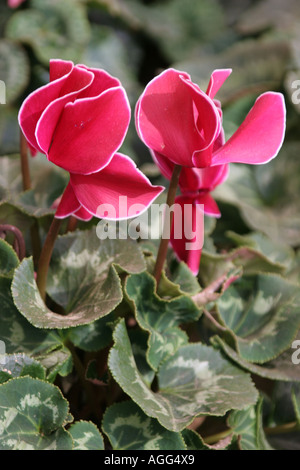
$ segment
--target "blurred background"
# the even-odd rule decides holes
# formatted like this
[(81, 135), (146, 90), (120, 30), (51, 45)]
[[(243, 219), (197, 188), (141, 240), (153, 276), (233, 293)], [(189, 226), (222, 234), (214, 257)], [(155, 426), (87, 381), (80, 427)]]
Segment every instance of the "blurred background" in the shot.
[[(0, 0), (0, 78), (6, 85), (6, 104), (0, 104), (0, 155), (11, 155), (19, 152), (19, 134), (17, 115), (21, 103), (30, 92), (48, 82), (49, 59), (60, 58), (104, 69), (120, 79), (127, 91), (132, 107), (131, 127), (122, 149), (157, 183), (161, 182), (156, 170), (151, 164), (150, 153), (138, 139), (134, 126), (133, 112), (136, 101), (146, 84), (160, 71), (171, 66), (190, 73), (192, 80), (205, 90), (211, 73), (216, 68), (232, 68), (233, 72), (216, 97), (223, 103), (225, 133), (227, 140), (243, 120), (260, 93), (271, 90), (284, 92), (287, 108), (287, 122), (286, 137), (280, 156), (267, 165), (255, 167), (233, 165), (228, 183), (221, 186), (216, 196), (222, 210), (222, 218), (218, 223), (220, 235), (227, 228), (243, 233), (252, 230), (261, 230), (275, 242), (287, 243), (288, 247), (298, 248), (300, 237), (300, 145), (299, 141), (300, 107), (300, 0), (181, 0)], [(61, 194), (59, 187), (51, 200)], [(236, 217), (237, 210), (243, 217)]]

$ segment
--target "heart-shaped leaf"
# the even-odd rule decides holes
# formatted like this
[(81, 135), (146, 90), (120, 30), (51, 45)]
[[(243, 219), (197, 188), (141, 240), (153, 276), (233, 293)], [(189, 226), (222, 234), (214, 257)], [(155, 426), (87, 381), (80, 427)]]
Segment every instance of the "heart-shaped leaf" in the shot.
[[(68, 413), (68, 404), (57, 387), (53, 385), (40, 380), (29, 377), (23, 377), (10, 380), (0, 386), (0, 400), (1, 404), (0, 413), (0, 450), (72, 450), (72, 439), (63, 426), (69, 418)], [(23, 431), (20, 435), (20, 429)]]
[(146, 272), (139, 274), (129, 276), (126, 282), (126, 293), (130, 301), (134, 302), (134, 308), (137, 321), (142, 328), (149, 332), (147, 359), (150, 365), (156, 370), (161, 362), (167, 357), (171, 356), (179, 347), (187, 342), (187, 337), (184, 331), (180, 330), (179, 325), (185, 323), (195, 321), (199, 318), (201, 313), (189, 296), (182, 295), (170, 300), (161, 299), (155, 292), (155, 280), (151, 275)]
[(120, 279), (116, 271), (139, 272), (145, 269), (144, 259), (136, 243), (129, 240), (98, 240), (95, 229), (91, 230), (82, 232), (76, 231), (61, 237), (57, 240), (48, 277), (47, 291), (54, 301), (65, 308), (66, 314), (62, 315), (52, 311), (45, 305), (40, 296), (34, 277), (32, 258), (25, 258), (15, 271), (12, 286), (12, 292), (15, 304), (21, 313), (37, 328), (57, 328), (61, 329), (89, 324), (113, 311), (120, 303), (123, 297)]
[(170, 431), (161, 426), (157, 420), (146, 415), (143, 412), (133, 401), (129, 400), (121, 403), (116, 403), (108, 408), (105, 413), (102, 424), (102, 429), (108, 437), (114, 450), (185, 450), (186, 448), (180, 433)]
[(299, 285), (291, 283), (279, 276), (268, 274), (262, 274), (255, 276), (245, 276), (230, 286), (217, 301), (217, 306), (220, 317), (224, 324), (233, 334), (238, 352), (242, 358), (250, 362), (264, 363), (273, 359), (288, 348), (295, 337), (300, 327), (299, 305), (300, 307)]
[(115, 344), (111, 350), (109, 356), (108, 365), (113, 376), (127, 395), (131, 397), (142, 409), (149, 416), (157, 419), (166, 429), (177, 432), (182, 430), (200, 414), (221, 416), (231, 409), (241, 409), (255, 403), (257, 399), (257, 392), (249, 376), (223, 358), (219, 352), (208, 346), (198, 343), (191, 344), (180, 347), (172, 357), (164, 361), (158, 371), (159, 392), (154, 393), (147, 385), (137, 368), (126, 329), (122, 319), (116, 327), (114, 334)]
[(71, 425), (68, 430), (72, 437), (74, 442), (74, 446), (73, 450), (104, 450), (104, 444), (102, 436), (97, 427), (94, 423), (85, 421), (78, 421)]

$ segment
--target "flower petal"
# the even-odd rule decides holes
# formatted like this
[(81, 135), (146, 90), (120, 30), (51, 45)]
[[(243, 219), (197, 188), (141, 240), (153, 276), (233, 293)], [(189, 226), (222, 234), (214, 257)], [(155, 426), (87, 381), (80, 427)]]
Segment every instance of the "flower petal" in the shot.
[(71, 182), (69, 182), (61, 198), (56, 211), (55, 216), (57, 218), (65, 218), (69, 216), (75, 212), (80, 208), (80, 203), (77, 198), (70, 183)]
[(43, 151), (38, 144), (35, 135), (35, 131), (37, 123), (44, 110), (52, 101), (57, 99), (60, 95), (60, 93), (65, 83), (68, 79), (74, 67), (73, 63), (69, 62), (65, 67), (66, 74), (62, 76), (46, 85), (41, 87), (30, 94), (24, 101), (20, 108), (18, 117), (20, 126), (29, 144), (37, 150), (43, 152)]
[(209, 216), (218, 218), (221, 217), (221, 213), (216, 202), (210, 194), (211, 193), (206, 193), (198, 195), (193, 202), (198, 205), (202, 205), (201, 211), (202, 210), (203, 210), (205, 214)]
[(140, 170), (137, 169), (135, 164), (130, 158), (123, 154), (117, 153), (106, 167), (100, 171), (89, 175), (71, 174), (71, 183), (75, 193), (82, 206), (89, 212), (97, 217), (114, 220), (125, 219), (138, 215), (146, 210), (154, 200), (164, 189), (162, 186), (153, 186)]
[(175, 203), (180, 205), (182, 210), (182, 218), (180, 220), (174, 216), (174, 220), (173, 229), (171, 235), (170, 242), (175, 253), (179, 260), (184, 261), (195, 275), (198, 274), (204, 236), (204, 225), (203, 212), (197, 204), (194, 204), (193, 198), (186, 196), (179, 196), (175, 199)]
[(48, 154), (55, 130), (59, 122), (61, 115), (66, 104), (74, 101), (84, 89), (88, 89), (94, 78), (92, 73), (76, 66), (72, 70), (60, 91), (59, 97), (51, 102), (45, 109), (38, 121), (36, 127), (35, 136), (39, 146), (45, 154)]
[(282, 145), (285, 132), (285, 117), (286, 115), (284, 99), (282, 93), (270, 92), (266, 92), (258, 97), (254, 105), (239, 128), (223, 146), (213, 154), (212, 165), (218, 165), (233, 162), (251, 164), (261, 164), (266, 163), (276, 156)]
[(211, 75), (210, 81), (207, 89), (206, 94), (212, 99), (214, 98), (218, 91), (231, 73), (232, 73), (232, 69), (215, 69)]
[[(160, 153), (175, 163), (185, 166), (194, 166), (192, 159), (193, 153), (206, 149), (210, 143), (210, 136), (215, 134), (215, 128), (212, 131), (212, 124), (216, 128), (216, 116), (215, 106), (210, 98), (201, 91), (196, 85), (192, 83), (188, 74), (172, 69), (168, 69), (148, 83), (138, 102), (135, 115), (137, 132), (145, 144), (151, 149)], [(204, 120), (200, 117), (204, 111), (206, 115)]]
[(67, 61), (60, 59), (51, 59), (49, 63), (49, 76), (50, 82), (51, 82), (60, 78), (67, 74), (73, 69), (74, 65), (72, 61)]
[(87, 211), (81, 206), (77, 211), (73, 213), (73, 216), (80, 220), (85, 221), (90, 221), (93, 217), (94, 216)]
[(74, 103), (69, 103), (65, 106), (58, 125), (55, 132), (55, 136), (48, 155), (49, 160), (68, 171), (72, 173), (90, 174), (98, 171), (106, 166), (123, 142), (130, 122), (130, 107), (125, 90), (121, 87), (116, 87), (108, 90), (96, 97), (79, 99)]
[(107, 72), (101, 69), (94, 68), (90, 68), (81, 64), (77, 67), (80, 67), (92, 73), (94, 77), (93, 81), (89, 88), (82, 91), (79, 96), (80, 98), (98, 96), (106, 90), (112, 88), (121, 86), (120, 82), (117, 78), (113, 77)]

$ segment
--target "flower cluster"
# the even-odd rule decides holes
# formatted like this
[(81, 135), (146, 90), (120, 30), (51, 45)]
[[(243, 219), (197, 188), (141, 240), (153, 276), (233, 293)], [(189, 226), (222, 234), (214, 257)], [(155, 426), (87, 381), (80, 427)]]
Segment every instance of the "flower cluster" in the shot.
[[(128, 210), (135, 204), (145, 210), (164, 189), (160, 186), (153, 186), (129, 157), (119, 152), (129, 127), (131, 112), (126, 93), (119, 80), (102, 70), (74, 64), (70, 61), (52, 60), (50, 64), (50, 82), (28, 96), (19, 111), (19, 122), (33, 155), (37, 152), (45, 153), (49, 161), (69, 172), (69, 182), (58, 204), (55, 217), (64, 218), (72, 214), (81, 220), (89, 220), (94, 216), (105, 218), (106, 213), (100, 209), (108, 204), (112, 206), (117, 219), (139, 215), (120, 212), (120, 197), (126, 196)], [(210, 216), (220, 217), (220, 212), (211, 192), (228, 177), (229, 163), (264, 164), (276, 156), (282, 144), (285, 130), (285, 106), (282, 93), (268, 92), (260, 95), (237, 131), (226, 142), (223, 129), (221, 103), (215, 99), (217, 92), (231, 73), (231, 69), (214, 70), (205, 93), (191, 79), (187, 73), (169, 68), (149, 82), (136, 104), (135, 115), (136, 130), (140, 138), (150, 150), (154, 161), (167, 179), (171, 179), (175, 165), (181, 167), (179, 182), (180, 194), (174, 199), (185, 211), (186, 204), (193, 208), (191, 213), (193, 230), (203, 230), (193, 223), (199, 210)], [(186, 262), (192, 271), (197, 275), (202, 249), (186, 250), (185, 235), (180, 239), (174, 238), (174, 226), (170, 241), (177, 256)]]

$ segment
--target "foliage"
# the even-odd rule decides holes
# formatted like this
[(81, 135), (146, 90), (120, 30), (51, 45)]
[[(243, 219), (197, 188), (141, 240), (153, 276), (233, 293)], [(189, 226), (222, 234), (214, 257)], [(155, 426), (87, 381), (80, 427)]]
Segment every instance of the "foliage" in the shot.
[[(297, 0), (228, 1), (132, 0), (67, 0), (28, 0), (15, 10), (0, 3), (0, 79), (6, 83), (6, 104), (0, 104), (0, 224), (9, 224), (20, 229), (26, 245), (25, 257), (20, 260), (14, 237), (0, 233), (0, 339), (5, 345), (5, 354), (0, 350), (0, 449), (69, 450), (131, 450), (300, 449), (300, 354), (296, 353), (300, 345), (300, 263), (299, 250), (300, 228), (299, 102), (294, 99), (292, 82), (300, 78), (299, 29), (300, 10)], [(196, 278), (169, 250), (167, 264), (157, 291), (152, 273), (159, 240), (99, 240), (96, 234), (97, 219), (79, 223), (73, 232), (64, 221), (55, 246), (48, 277), (46, 305), (41, 299), (35, 279), (37, 242), (33, 235), (38, 233), (42, 244), (54, 213), (53, 204), (67, 183), (65, 174), (40, 155), (30, 159), (31, 189), (23, 191), (19, 154), (18, 108), (29, 92), (46, 83), (49, 58), (60, 58), (104, 69), (122, 81), (133, 108), (144, 85), (166, 66), (175, 67), (190, 73), (194, 81), (205, 89), (212, 69), (230, 67), (234, 72), (217, 97), (222, 100), (226, 138), (234, 132), (259, 93), (269, 90), (284, 92), (287, 106), (286, 140), (277, 158), (266, 165), (257, 167), (231, 164), (229, 179), (213, 192), (222, 214), (219, 220), (205, 218), (205, 241), (199, 274)], [(166, 185), (132, 126), (121, 150), (131, 156), (153, 183)]]

